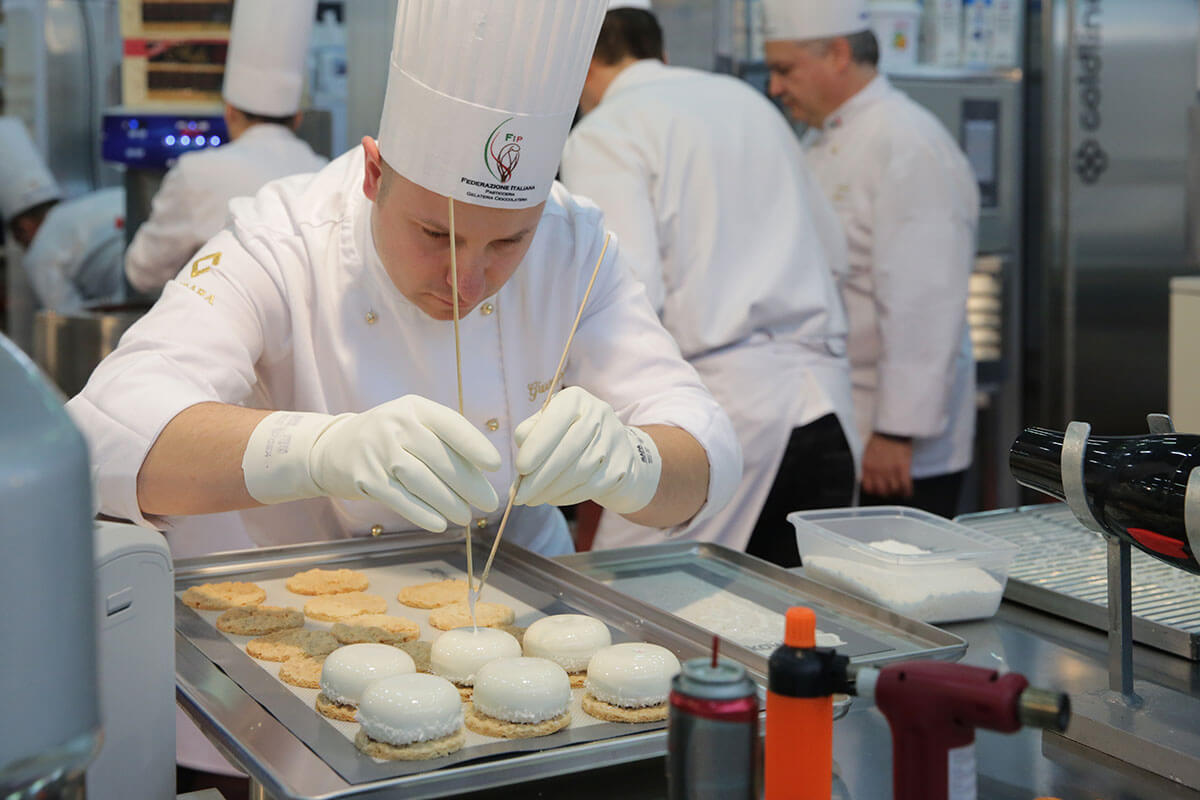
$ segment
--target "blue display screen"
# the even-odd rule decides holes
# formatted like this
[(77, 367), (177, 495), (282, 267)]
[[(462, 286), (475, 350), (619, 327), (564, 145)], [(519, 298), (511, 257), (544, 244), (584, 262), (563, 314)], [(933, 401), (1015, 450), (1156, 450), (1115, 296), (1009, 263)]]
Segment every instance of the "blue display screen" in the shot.
[(224, 118), (218, 113), (201, 116), (187, 116), (157, 112), (144, 114), (121, 112), (105, 114), (102, 129), (102, 155), (105, 161), (137, 167), (160, 169), (169, 168), (183, 153), (220, 146), (229, 140)]

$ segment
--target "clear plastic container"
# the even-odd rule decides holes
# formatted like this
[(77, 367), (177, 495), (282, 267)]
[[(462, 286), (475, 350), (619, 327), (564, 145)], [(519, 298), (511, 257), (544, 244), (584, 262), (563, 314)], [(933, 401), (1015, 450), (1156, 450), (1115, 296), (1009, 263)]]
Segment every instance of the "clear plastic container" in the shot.
[(993, 616), (999, 607), (1011, 562), (1020, 548), (1007, 542), (921, 510), (897, 506), (886, 506), (794, 512), (787, 517), (796, 529), (797, 543), (806, 576), (849, 592), (908, 617), (931, 623), (945, 623)]

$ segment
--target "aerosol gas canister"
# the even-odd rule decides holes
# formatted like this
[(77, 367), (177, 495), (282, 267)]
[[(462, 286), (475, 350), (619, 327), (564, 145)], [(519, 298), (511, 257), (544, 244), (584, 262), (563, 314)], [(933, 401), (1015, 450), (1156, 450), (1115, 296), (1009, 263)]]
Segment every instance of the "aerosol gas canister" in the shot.
[(756, 687), (742, 666), (731, 661), (717, 659), (715, 639), (713, 657), (688, 660), (673, 680), (670, 698), (668, 738), (668, 795), (671, 800), (757, 800), (760, 786), (759, 705)]

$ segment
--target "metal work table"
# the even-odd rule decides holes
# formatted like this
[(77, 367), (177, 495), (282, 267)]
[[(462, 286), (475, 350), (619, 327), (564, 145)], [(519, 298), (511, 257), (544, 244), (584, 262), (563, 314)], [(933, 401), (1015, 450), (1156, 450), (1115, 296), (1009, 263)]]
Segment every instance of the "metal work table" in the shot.
[[(1043, 752), (1042, 735), (1035, 730), (1007, 736), (980, 731), (977, 742), (980, 799), (1027, 800), (1046, 795), (1067, 800), (1111, 800), (1200, 798), (1199, 794), (1068, 742)], [(1102, 632), (1006, 602), (994, 619), (943, 627), (969, 643), (962, 662), (987, 667), (1003, 666), (1026, 675), (1034, 684), (1078, 695), (1107, 685), (1107, 640)], [(289, 779), (317, 789), (312, 796), (338, 796), (336, 775), (307, 749), (281, 748), (287, 730), (256, 704), (238, 704), (241, 691), (224, 673), (216, 671), (196, 648), (177, 634), (176, 666), (179, 683), (224, 721), (227, 730), (238, 730), (230, 756), (236, 761), (280, 763)], [(469, 792), (469, 797), (486, 800), (570, 797), (575, 800), (666, 797), (665, 766), (661, 758), (637, 736), (603, 742), (583, 774), (562, 750), (542, 754), (542, 768), (551, 760), (557, 769), (541, 769), (541, 775), (560, 775), (490, 790)], [(857, 699), (848, 716), (835, 723), (835, 797), (857, 800), (888, 800), (891, 796), (891, 741), (886, 719)], [(1200, 665), (1138, 645), (1134, 660), (1136, 677), (1200, 698)], [(503, 765), (516, 782), (532, 765), (528, 756), (511, 758)], [(473, 781), (465, 773), (445, 782), (441, 791), (459, 792)], [(397, 793), (384, 790), (368, 793), (370, 797), (391, 798)], [(485, 761), (467, 771), (487, 768)]]
[[(1010, 736), (980, 731), (977, 740), (980, 800), (1031, 800), (1042, 795), (1068, 800), (1178, 800), (1200, 798), (1200, 794), (1127, 766), (1096, 752), (1053, 750), (1043, 754), (1041, 732), (1027, 731)], [(971, 644), (962, 662), (991, 668), (1002, 664), (1027, 676), (1034, 684), (1078, 694), (1107, 684), (1106, 639), (1103, 633), (1006, 602), (993, 620), (944, 626)], [(835, 782), (835, 797), (850, 800), (889, 800), (891, 796), (891, 741), (886, 719), (858, 700), (846, 718), (835, 723), (835, 762), (841, 783)], [(471, 796), (483, 800), (571, 797), (575, 800), (621, 797), (635, 800), (666, 797), (665, 767), (662, 759), (596, 771), (582, 781), (572, 776)], [(1188, 694), (1200, 695), (1200, 665), (1139, 646), (1135, 655), (1136, 676)]]

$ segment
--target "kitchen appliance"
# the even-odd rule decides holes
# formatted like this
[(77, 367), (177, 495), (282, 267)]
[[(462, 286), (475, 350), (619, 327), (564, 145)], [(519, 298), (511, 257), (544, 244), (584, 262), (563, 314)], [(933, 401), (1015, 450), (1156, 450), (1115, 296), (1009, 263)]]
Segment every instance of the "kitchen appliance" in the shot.
[(1198, 572), (1193, 554), (1200, 539), (1200, 470), (1192, 466), (1188, 444), (1196, 448), (1197, 437), (1176, 436), (1170, 417), (1153, 413), (1146, 418), (1152, 435), (1131, 446), (1134, 439), (1090, 438), (1091, 426), (1076, 420), (1063, 435), (1029, 428), (1012, 446), (1012, 476), (1030, 488), (1064, 499), (1081, 525), (1105, 536), (1108, 556), (1107, 582), (1109, 679), (1107, 690), (1097, 689), (1078, 697), (1078, 723), (1063, 735), (1077, 743), (1096, 749), (1195, 789), (1200, 788), (1200, 742), (1187, 724), (1200, 713), (1200, 702), (1146, 681), (1134, 681), (1132, 547), (1176, 567)]
[(5, 699), (5, 733), (0, 738), (0, 796), (17, 800), (41, 797), (83, 798), (85, 769), (100, 745), (91, 500), (86, 443), (33, 363), (11, 341), (0, 335), (0, 468), (0, 502), (4, 548), (0, 571), (0, 689)]
[(1048, 0), (1030, 4), (1031, 46), (1028, 61), (1028, 161), (1025, 356), (1028, 369), (1024, 422), (1060, 429), (1070, 419), (1088, 419), (1100, 435), (1139, 430), (1146, 408), (1167, 408), (1168, 288), (1171, 277), (1195, 270), (1188, 247), (1191, 228), (1187, 214), (1189, 152), (1196, 147), (1188, 126), (1188, 109), (1195, 107), (1197, 84), (1197, 38), (1200, 10), (1193, 0), (1147, 0), (1132, 3), (1109, 0)]
[(110, 163), (124, 165), (124, 182), (126, 193), (126, 243), (131, 242), (137, 230), (148, 218), (152, 201), (167, 170), (181, 154), (220, 146), (230, 140), (220, 104), (190, 107), (139, 107), (119, 106), (107, 109), (104, 114), (101, 135), (103, 158)]
[(95, 760), (88, 769), (86, 781), (88, 800), (168, 800), (175, 797), (175, 731), (173, 574), (171, 558), (164, 538), (159, 532), (127, 524), (97, 522), (94, 532), (99, 691), (100, 714), (103, 725), (103, 741)]

